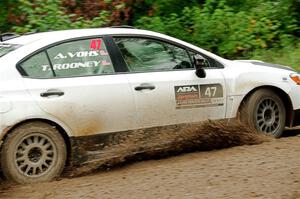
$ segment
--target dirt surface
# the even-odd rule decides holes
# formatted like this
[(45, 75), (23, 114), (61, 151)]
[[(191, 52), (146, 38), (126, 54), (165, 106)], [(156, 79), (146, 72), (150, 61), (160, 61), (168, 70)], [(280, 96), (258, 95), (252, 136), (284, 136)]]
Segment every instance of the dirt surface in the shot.
[(94, 173), (87, 176), (71, 178), (64, 178), (56, 181), (31, 185), (13, 185), (1, 190), (0, 198), (102, 198), (240, 198), (274, 198), (291, 199), (300, 198), (300, 163), (300, 139), (299, 135), (300, 131), (287, 131), (286, 135), (292, 134), (294, 135), (256, 145), (239, 146), (227, 149), (204, 152), (198, 152), (190, 153), (158, 160), (151, 160), (129, 164), (109, 171), (103, 171)]

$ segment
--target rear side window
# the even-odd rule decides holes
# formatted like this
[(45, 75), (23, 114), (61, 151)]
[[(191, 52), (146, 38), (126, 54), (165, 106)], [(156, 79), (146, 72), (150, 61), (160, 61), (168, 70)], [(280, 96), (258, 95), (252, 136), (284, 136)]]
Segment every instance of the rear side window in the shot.
[(36, 54), (26, 61), (20, 64), (20, 65), (24, 72), (25, 76), (27, 76), (35, 78), (49, 78), (54, 77), (53, 71), (51, 70), (49, 61), (45, 52), (44, 51), (37, 54)]
[(21, 45), (14, 44), (0, 43), (0, 57), (1, 57), (14, 50), (20, 47)]
[(105, 44), (101, 38), (96, 38), (94, 39), (78, 40), (57, 45), (31, 57), (22, 63), (20, 64), (22, 72), (24, 71), (25, 76), (36, 78), (63, 77), (69, 77), (84, 76), (104, 74), (110, 74), (114, 73), (114, 69), (109, 55), (106, 48)]

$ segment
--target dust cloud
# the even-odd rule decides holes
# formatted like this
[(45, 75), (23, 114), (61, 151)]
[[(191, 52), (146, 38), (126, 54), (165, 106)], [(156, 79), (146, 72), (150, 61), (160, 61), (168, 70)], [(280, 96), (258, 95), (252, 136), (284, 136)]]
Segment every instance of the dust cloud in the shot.
[(134, 132), (127, 135), (119, 135), (118, 139), (111, 140), (111, 143), (99, 152), (91, 152), (92, 160), (88, 161), (79, 167), (71, 168), (67, 168), (64, 173), (64, 177), (69, 177), (80, 176), (92, 173), (96, 171), (107, 170), (140, 160), (152, 159), (156, 159), (188, 152), (217, 150), (236, 146), (247, 145), (254, 145), (271, 140), (271, 138), (258, 133), (254, 130), (246, 127), (236, 120), (232, 121), (224, 120), (222, 121), (210, 121), (194, 124), (183, 124), (171, 126), (153, 128), (151, 130), (135, 130)]

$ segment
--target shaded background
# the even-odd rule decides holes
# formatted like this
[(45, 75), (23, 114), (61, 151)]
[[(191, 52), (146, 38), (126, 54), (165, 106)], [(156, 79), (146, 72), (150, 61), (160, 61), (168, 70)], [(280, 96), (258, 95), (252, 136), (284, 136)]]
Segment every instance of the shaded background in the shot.
[(28, 32), (34, 32), (78, 28), (101, 27), (115, 25), (129, 25), (144, 29), (153, 30), (173, 36), (196, 45), (226, 58), (233, 59), (258, 59), (270, 62), (288, 65), (300, 70), (300, 0), (190, 0), (184, 1), (174, 0), (53, 0), (0, 0), (0, 32), (16, 32), (20, 34)]

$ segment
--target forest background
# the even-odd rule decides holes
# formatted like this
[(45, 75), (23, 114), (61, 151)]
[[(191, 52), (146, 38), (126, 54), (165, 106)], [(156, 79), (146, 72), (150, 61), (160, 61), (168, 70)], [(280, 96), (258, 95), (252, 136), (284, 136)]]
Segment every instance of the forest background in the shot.
[(300, 71), (300, 0), (184, 0), (111, 0), (0, 0), (0, 33), (13, 32), (20, 34), (28, 32), (36, 32), (77, 28), (91, 28), (118, 25), (128, 25), (144, 29), (156, 31), (170, 35), (191, 43), (229, 59), (256, 59), (291, 66)]

